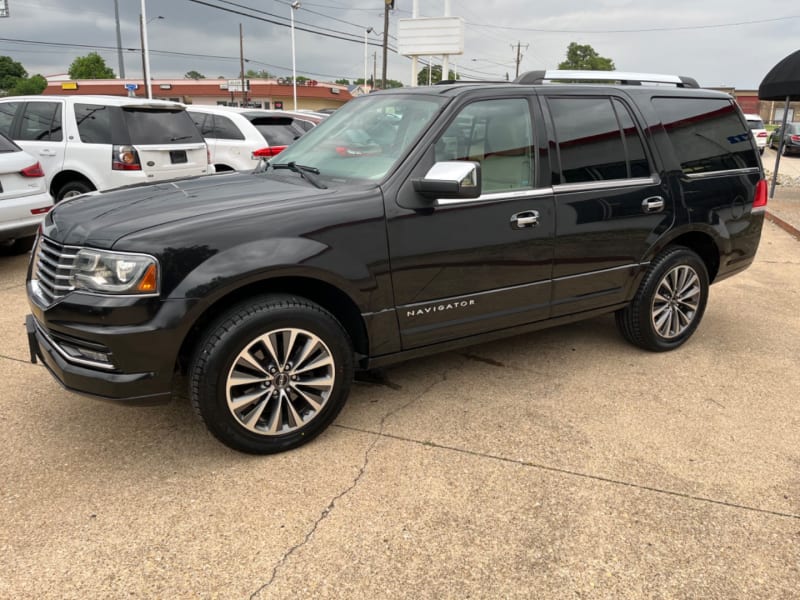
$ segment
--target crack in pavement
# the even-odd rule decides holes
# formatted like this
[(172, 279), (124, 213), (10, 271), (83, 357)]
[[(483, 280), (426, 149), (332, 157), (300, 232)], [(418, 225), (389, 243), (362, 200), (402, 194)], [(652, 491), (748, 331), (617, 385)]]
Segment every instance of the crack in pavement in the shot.
[[(451, 370), (463, 366), (463, 362), (457, 367), (444, 370), (439, 378), (409, 401), (384, 415), (381, 419), (378, 432), (362, 432), (374, 435), (374, 438), (364, 453), (363, 461), (358, 473), (351, 484), (330, 501), (308, 531), (302, 540), (287, 550), (274, 566), (269, 580), (251, 594), (250, 600), (254, 600), (273, 583), (279, 570), (289, 559), (292, 555), (308, 543), (322, 523), (326, 520), (335, 507), (337, 502), (347, 495), (358, 486), (366, 471), (369, 464), (369, 455), (381, 438), (390, 437), (383, 433), (384, 426), (387, 420), (401, 411), (407, 408), (425, 396), (436, 386), (446, 381)], [(354, 428), (342, 427), (357, 431), (362, 431)]]
[(768, 515), (800, 520), (800, 514), (790, 513), (750, 506), (686, 493), (602, 476), (518, 459), (514, 459), (487, 453), (442, 444), (426, 440), (424, 441), (385, 433), (381, 430), (377, 432), (338, 424), (333, 426), (343, 429), (364, 433), (439, 449), (476, 457), (489, 459), (534, 469), (597, 481), (670, 496)]
[[(5, 355), (1, 354), (0, 355), (0, 359), (4, 359), (22, 363), (25, 364), (34, 364), (32, 363), (31, 363), (30, 359), (22, 359)], [(42, 366), (38, 364), (37, 362), (37, 366)]]

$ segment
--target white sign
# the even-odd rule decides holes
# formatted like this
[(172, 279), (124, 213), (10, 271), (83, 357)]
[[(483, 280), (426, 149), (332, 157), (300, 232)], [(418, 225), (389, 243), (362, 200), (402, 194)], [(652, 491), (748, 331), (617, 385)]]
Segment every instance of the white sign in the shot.
[(0, 0), (0, 18), (5, 17), (9, 17), (9, 13), (8, 0)]
[[(228, 80), (227, 84), (227, 88), (229, 92), (242, 92), (242, 79), (234, 79), (232, 80)], [(250, 80), (245, 78), (244, 83), (244, 91), (249, 93), (250, 89)]]
[(400, 19), (398, 23), (398, 53), (405, 56), (456, 55), (464, 54), (465, 21), (460, 17), (436, 17), (434, 18)]

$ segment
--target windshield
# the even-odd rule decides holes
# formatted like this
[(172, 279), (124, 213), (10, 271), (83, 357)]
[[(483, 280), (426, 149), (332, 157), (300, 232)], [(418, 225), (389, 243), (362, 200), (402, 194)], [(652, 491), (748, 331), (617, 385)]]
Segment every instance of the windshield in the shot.
[(747, 121), (748, 125), (751, 130), (756, 129), (764, 129), (764, 125), (763, 121), (755, 119), (747, 119)]
[(318, 169), (321, 176), (344, 181), (378, 181), (383, 179), (400, 157), (404, 155), (420, 134), (428, 128), (433, 116), (447, 100), (436, 96), (390, 94), (386, 95), (364, 96), (349, 102), (318, 126), (303, 136), (276, 158), (276, 163), (285, 164), (291, 162)]

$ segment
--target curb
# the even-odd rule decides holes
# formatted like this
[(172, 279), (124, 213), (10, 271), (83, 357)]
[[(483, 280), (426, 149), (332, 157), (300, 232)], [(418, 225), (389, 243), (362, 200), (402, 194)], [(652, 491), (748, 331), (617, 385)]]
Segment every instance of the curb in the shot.
[(766, 213), (766, 218), (794, 237), (800, 242), (800, 231), (792, 225), (780, 218), (773, 213), (768, 211)]

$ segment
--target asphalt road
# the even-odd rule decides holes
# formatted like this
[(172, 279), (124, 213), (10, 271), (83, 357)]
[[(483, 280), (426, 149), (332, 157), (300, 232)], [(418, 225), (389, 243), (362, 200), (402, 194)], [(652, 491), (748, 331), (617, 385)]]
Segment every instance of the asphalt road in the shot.
[(800, 575), (800, 343), (800, 241), (767, 223), (756, 263), (742, 275), (714, 286), (701, 329), (683, 349), (667, 354), (649, 354), (625, 344), (607, 317), (409, 363), (387, 370), (381, 383), (357, 385), (345, 410), (328, 432), (303, 449), (272, 457), (250, 457), (230, 451), (207, 434), (184, 399), (156, 408), (127, 408), (82, 398), (62, 390), (41, 366), (29, 364), (23, 326), (25, 257), (0, 258), (1, 401), (0, 405), (0, 598), (625, 598), (797, 598)]

